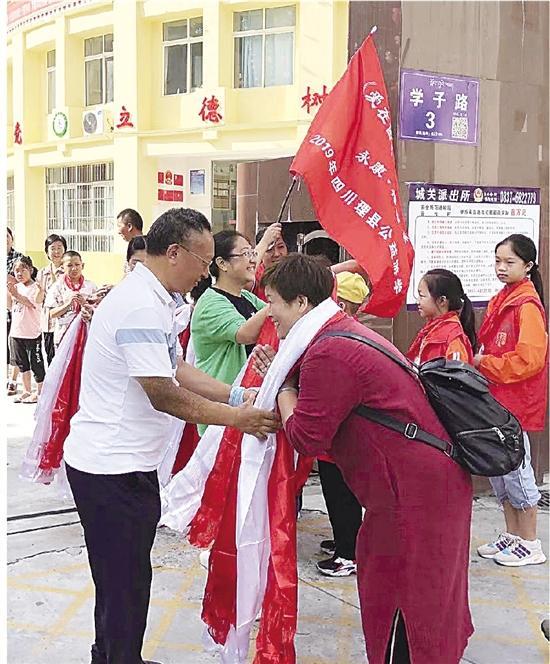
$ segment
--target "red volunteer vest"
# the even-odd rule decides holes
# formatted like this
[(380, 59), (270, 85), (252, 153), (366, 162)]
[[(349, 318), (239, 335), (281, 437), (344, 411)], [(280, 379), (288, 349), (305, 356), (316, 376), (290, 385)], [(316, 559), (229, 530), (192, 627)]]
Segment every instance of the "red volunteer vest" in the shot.
[[(486, 315), (478, 334), (479, 343), (483, 345), (483, 354), (499, 357), (515, 349), (519, 339), (520, 327), (520, 307), (527, 303), (533, 303), (539, 310), (546, 326), (546, 315), (538, 294), (530, 280), (525, 280), (510, 288), (506, 287), (489, 302)], [(548, 353), (545, 366), (538, 374), (522, 381), (506, 384), (490, 383), (490, 389), (493, 396), (517, 417), (525, 431), (540, 431), (544, 429), (548, 387)]]

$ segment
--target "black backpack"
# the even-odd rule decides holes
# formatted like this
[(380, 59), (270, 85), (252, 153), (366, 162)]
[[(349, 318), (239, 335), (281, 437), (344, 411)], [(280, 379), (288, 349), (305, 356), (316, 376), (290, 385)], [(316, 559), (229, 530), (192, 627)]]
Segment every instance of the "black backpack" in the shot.
[(452, 440), (452, 445), (423, 430), (414, 422), (404, 423), (380, 410), (361, 404), (353, 411), (358, 415), (401, 433), (407, 438), (421, 441), (442, 451), (474, 475), (493, 477), (505, 475), (519, 467), (523, 461), (525, 453), (522, 429), (518, 420), (491, 395), (486, 378), (473, 367), (463, 362), (446, 360), (442, 357), (428, 361), (419, 366), (413, 363), (405, 362), (383, 346), (370, 339), (354, 333), (333, 331), (323, 334), (319, 339), (327, 337), (341, 337), (353, 339), (378, 350), (420, 381), (433, 409)]

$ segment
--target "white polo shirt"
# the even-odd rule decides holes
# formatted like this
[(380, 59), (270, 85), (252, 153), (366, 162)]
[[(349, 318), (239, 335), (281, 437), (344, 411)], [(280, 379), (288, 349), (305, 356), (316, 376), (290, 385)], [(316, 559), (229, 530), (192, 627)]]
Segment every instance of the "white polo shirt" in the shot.
[(176, 303), (170, 294), (147, 267), (138, 263), (132, 272), (107, 295), (93, 316), (83, 358), (79, 411), (72, 417), (70, 433), (64, 444), (64, 457), (67, 464), (81, 471), (94, 474), (118, 474), (137, 471), (151, 471), (157, 469), (162, 459), (169, 437), (172, 417), (154, 409), (136, 377), (174, 377), (176, 368), (177, 336), (174, 321)]

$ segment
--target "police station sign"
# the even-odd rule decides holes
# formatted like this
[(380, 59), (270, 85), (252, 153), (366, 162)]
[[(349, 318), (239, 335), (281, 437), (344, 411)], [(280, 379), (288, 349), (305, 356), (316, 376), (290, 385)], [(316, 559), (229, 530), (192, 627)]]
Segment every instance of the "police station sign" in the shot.
[(460, 276), (465, 292), (476, 306), (485, 306), (488, 301), (502, 286), (494, 274), (494, 249), (498, 242), (513, 233), (521, 233), (531, 238), (538, 248), (540, 216), (540, 189), (531, 188), (496, 187), (438, 184), (417, 182), (409, 184), (408, 233), (415, 250), (415, 260), (407, 297), (407, 309), (415, 309), (418, 285), (424, 273), (433, 268), (445, 268)]
[(477, 145), (478, 139), (479, 80), (460, 76), (450, 76), (427, 72), (402, 69), (401, 75), (400, 96), (400, 139), (406, 139)]

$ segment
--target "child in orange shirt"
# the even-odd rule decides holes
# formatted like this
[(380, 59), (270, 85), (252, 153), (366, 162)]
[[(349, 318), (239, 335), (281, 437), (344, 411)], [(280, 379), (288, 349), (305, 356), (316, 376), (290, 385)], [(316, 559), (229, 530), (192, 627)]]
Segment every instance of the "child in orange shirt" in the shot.
[(425, 274), (418, 285), (418, 308), (420, 316), (427, 321), (426, 325), (422, 328), (408, 350), (407, 357), (418, 364), (439, 357), (444, 357), (450, 360), (458, 360), (473, 364), (473, 351), (476, 345), (474, 314), (472, 304), (464, 292), (460, 279), (453, 273), (444, 269), (432, 269)]
[(489, 303), (485, 318), (479, 332), (480, 350), (473, 363), (490, 381), (492, 395), (518, 418), (524, 430), (525, 462), (516, 470), (503, 477), (491, 478), (491, 484), (504, 510), (506, 529), (495, 541), (477, 548), (479, 555), (506, 566), (519, 566), (544, 563), (546, 559), (537, 535), (537, 507), (540, 497), (530, 460), (530, 444), (526, 431), (543, 431), (545, 422), (548, 385), (548, 340), (546, 317), (543, 302), (542, 282), (536, 261), (537, 251), (532, 239), (520, 234), (512, 234), (495, 247), (495, 269), (497, 277), (505, 286)]

